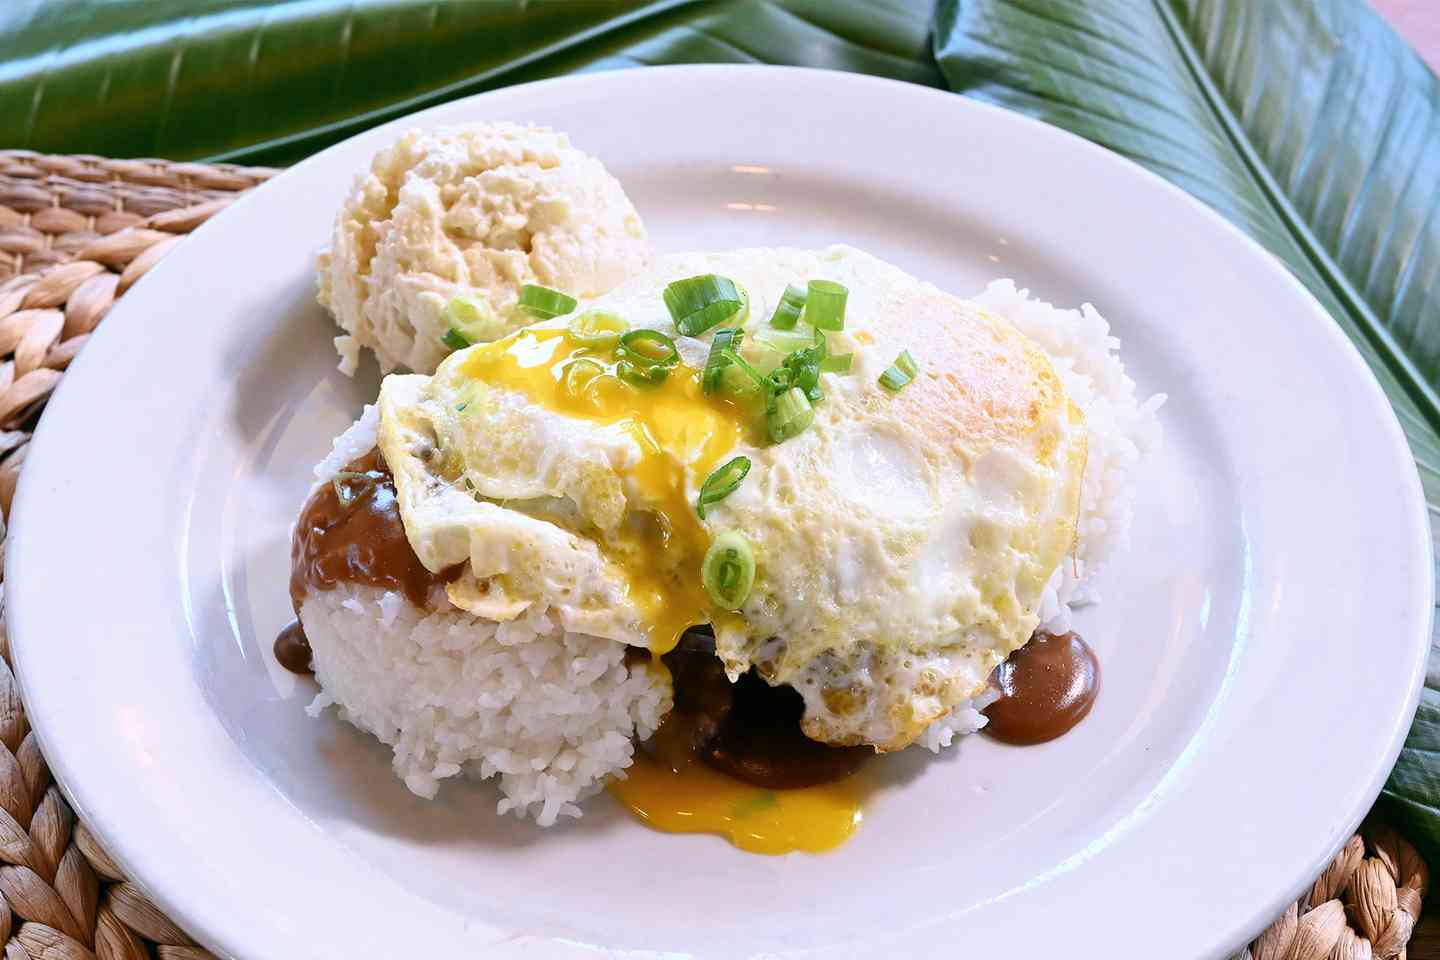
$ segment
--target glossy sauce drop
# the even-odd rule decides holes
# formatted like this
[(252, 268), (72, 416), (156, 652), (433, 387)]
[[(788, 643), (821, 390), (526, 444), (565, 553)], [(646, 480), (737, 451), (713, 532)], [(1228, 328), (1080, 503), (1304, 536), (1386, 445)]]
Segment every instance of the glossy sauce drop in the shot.
[(312, 650), (301, 625), (297, 619), (281, 630), (274, 643), (273, 650), (276, 659), (282, 667), (293, 673), (304, 675), (313, 675)]
[(1090, 711), (1099, 689), (1099, 664), (1093, 652), (1081, 638), (1073, 632), (1057, 635), (1039, 632), (996, 670), (994, 681), (1002, 696), (983, 711), (990, 720), (982, 731), (994, 739), (1015, 745), (1032, 745), (1055, 739), (1076, 726)]

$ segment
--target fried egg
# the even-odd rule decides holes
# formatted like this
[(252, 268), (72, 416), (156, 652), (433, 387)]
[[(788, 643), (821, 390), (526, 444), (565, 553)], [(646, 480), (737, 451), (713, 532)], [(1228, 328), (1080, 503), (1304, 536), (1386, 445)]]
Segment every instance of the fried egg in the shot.
[[(805, 698), (804, 731), (817, 741), (901, 749), (955, 705), (982, 691), (991, 670), (1035, 631), (1042, 592), (1074, 547), (1087, 443), (1086, 425), (1044, 352), (1004, 320), (851, 247), (821, 250), (757, 249), (666, 257), (645, 274), (577, 308), (612, 310), (633, 329), (652, 328), (674, 337), (682, 360), (659, 386), (633, 387), (569, 334), (564, 316), (453, 354), (430, 376), (388, 376), (380, 394), (379, 444), (392, 470), (408, 540), (432, 572), (467, 565), (447, 587), (451, 603), (480, 616), (503, 621), (543, 607), (570, 629), (664, 653), (689, 625), (712, 624), (718, 653), (732, 679), (753, 668), (771, 684), (790, 684)], [(854, 355), (849, 372), (823, 374), (812, 426), (791, 439), (771, 444), (752, 403), (700, 389), (712, 330), (696, 338), (679, 336), (661, 296), (670, 281), (702, 274), (728, 276), (748, 293), (747, 334), (765, 329), (785, 286), (824, 278), (849, 288), (845, 329), (829, 334), (829, 352)], [(739, 610), (717, 610), (702, 587), (701, 562), (715, 536), (737, 530), (754, 545), (755, 584)], [(699, 488), (716, 468), (736, 456), (749, 457), (751, 469), (734, 493), (697, 514)], [(919, 376), (896, 393), (878, 381), (904, 349), (918, 360)]]

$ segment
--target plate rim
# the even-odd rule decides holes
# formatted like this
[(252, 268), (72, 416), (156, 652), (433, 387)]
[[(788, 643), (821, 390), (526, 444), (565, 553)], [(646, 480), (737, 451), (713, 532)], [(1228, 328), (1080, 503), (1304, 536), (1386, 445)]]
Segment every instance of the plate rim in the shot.
[[(646, 79), (661, 80), (655, 73), (722, 79), (737, 74), (803, 77), (818, 82), (888, 89), (889, 96), (945, 99), (958, 114), (971, 110), (1044, 131), (1066, 150), (1086, 150), (1105, 157), (1120, 176), (1146, 178), (1247, 246), (1249, 256), (1264, 261), (1272, 274), (1311, 304), (1332, 345), (1359, 374), (1378, 410), (1378, 426), (1409, 467), (1402, 481), (1412, 508), (1414, 547), (1418, 546), (1423, 615), (1418, 619), (1415, 662), (1409, 664), (1409, 688), (1398, 713), (1389, 711), (1391, 739), (1367, 771), (1366, 806), (1336, 819), (1347, 826), (1316, 851), (1308, 874), (1317, 873), (1358, 825), (1380, 791), (1402, 746), (1420, 698), (1434, 614), (1433, 546), (1420, 478), (1397, 416), (1357, 348), (1298, 279), (1256, 241), (1199, 200), (1132, 161), (1059, 128), (1006, 109), (946, 91), (869, 75), (806, 68), (756, 65), (707, 64), (647, 67)], [(223, 953), (243, 949), (245, 924), (230, 922), (231, 912), (147, 881), (159, 865), (146, 862), (117, 822), (85, 812), (97, 808), (95, 784), (82, 784), (77, 749), (55, 750), (48, 727), (55, 708), (32, 709), (28, 690), (35, 681), (30, 652), (44, 644), (43, 610), (28, 601), (30, 577), (25, 559), (33, 547), (29, 532), (38, 519), (42, 480), (34, 466), (37, 452), (41, 463), (49, 461), (53, 429), (38, 431), (31, 443), (31, 468), (21, 474), (5, 556), (11, 573), (5, 594), (15, 675), (26, 704), (26, 712), (57, 784), (118, 864), (170, 916), (182, 922), (201, 941)], [(381, 124), (314, 154), (251, 191), (194, 232), (192, 240), (224, 229), (232, 210), (247, 208), (283, 184), (296, 181), (355, 138), (395, 132), (432, 114), (480, 103), (561, 95), (571, 86), (606, 84), (621, 86), (637, 83), (640, 70), (617, 70), (564, 76), (506, 87), (443, 103)], [(1278, 891), (1270, 904), (1256, 904), (1249, 917), (1230, 926), (1252, 936), (1311, 880), (1308, 876), (1296, 880), (1292, 889)], [(92, 342), (57, 388), (51, 404), (71, 393), (77, 376), (89, 378), (101, 356)], [(114, 312), (130, 317), (122, 301), (92, 340), (104, 344), (119, 343), (123, 332), (113, 321)], [(169, 276), (163, 261), (151, 275)]]

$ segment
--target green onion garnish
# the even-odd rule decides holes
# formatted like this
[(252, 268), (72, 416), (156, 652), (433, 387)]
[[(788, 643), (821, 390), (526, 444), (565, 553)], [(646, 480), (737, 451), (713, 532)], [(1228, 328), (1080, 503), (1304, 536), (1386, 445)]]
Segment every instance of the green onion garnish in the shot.
[(853, 359), (853, 354), (840, 354), (836, 355), (830, 355), (821, 360), (819, 365), (822, 372), (841, 373), (847, 373), (851, 370)]
[(600, 309), (591, 309), (577, 316), (570, 321), (568, 331), (571, 338), (583, 346), (601, 349), (613, 347), (628, 328), (627, 322), (617, 314), (611, 311)]
[(467, 341), (466, 345), (498, 339), (506, 333), (505, 324), (485, 299), (472, 295), (459, 295), (451, 299), (444, 308), (443, 315), (451, 331), (458, 333)]
[(559, 291), (533, 284), (526, 284), (521, 289), (518, 303), (521, 308), (538, 317), (547, 319), (567, 314), (573, 310), (577, 304), (576, 299)]
[(754, 335), (754, 343), (787, 355), (797, 349), (806, 349), (816, 345), (815, 333), (809, 329), (801, 330), (778, 330), (771, 328), (760, 328)]
[(669, 373), (669, 367), (657, 364), (649, 365), (639, 365), (628, 359), (620, 359), (616, 365), (615, 375), (624, 382), (640, 387), (652, 387), (664, 382)]
[(732, 362), (724, 355), (729, 351), (737, 350), (743, 337), (743, 330), (727, 328), (716, 331), (712, 339), (701, 381), (703, 391), (708, 394), (714, 393), (722, 387), (724, 374)]
[(912, 381), (918, 374), (918, 365), (908, 351), (903, 351), (891, 366), (884, 371), (879, 379), (880, 385), (891, 392), (897, 392)]
[(831, 281), (815, 279), (808, 282), (805, 311), (805, 319), (818, 330), (844, 330), (846, 302), (848, 297), (848, 289), (842, 285)]
[(801, 389), (811, 404), (817, 404), (825, 398), (819, 386), (821, 364), (827, 356), (827, 346), (823, 333), (816, 331), (812, 337), (806, 337), (805, 342), (809, 345), (788, 354), (779, 367), (770, 374), (768, 385), (772, 400), (793, 387)]
[(767, 415), (768, 432), (772, 442), (778, 443), (797, 435), (809, 427), (814, 419), (813, 407), (804, 390), (798, 386), (792, 386), (775, 398), (773, 409)]
[(895, 365), (913, 380), (918, 374), (918, 364), (907, 350), (901, 352), (895, 361)]
[(892, 365), (881, 374), (878, 381), (882, 387), (893, 393), (897, 392), (910, 382), (911, 378), (897, 367)]
[(750, 470), (751, 462), (746, 456), (737, 456), (712, 472), (702, 485), (697, 502), (697, 513), (702, 520), (707, 506), (722, 500), (737, 489)]
[(725, 349), (723, 355), (728, 364), (723, 375), (723, 385), (728, 392), (740, 395), (752, 394), (766, 385), (766, 377), (757, 370), (734, 349)]
[(747, 538), (739, 531), (726, 531), (715, 538), (707, 551), (702, 564), (702, 583), (711, 600), (720, 608), (728, 610), (739, 610), (747, 600), (753, 586), (755, 575), (755, 563), (752, 546)]
[(441, 342), (452, 351), (456, 351), (467, 348), (471, 345), (471, 341), (461, 332), (452, 326), (441, 338)]
[(564, 392), (569, 396), (578, 398), (595, 379), (605, 373), (605, 367), (597, 361), (586, 357), (581, 357), (572, 360), (566, 365), (562, 378), (561, 385)]
[(619, 337), (617, 355), (639, 366), (671, 366), (679, 362), (679, 354), (673, 339), (657, 330), (649, 329), (641, 329), (628, 332)]
[(736, 284), (728, 278), (712, 274), (707, 274), (675, 281), (667, 285), (663, 293), (663, 299), (678, 331), (683, 335), (696, 336), (737, 314), (745, 304), (744, 296)]
[(804, 311), (806, 302), (806, 290), (792, 284), (788, 285), (771, 318), (771, 327), (782, 330), (788, 330), (793, 329)]

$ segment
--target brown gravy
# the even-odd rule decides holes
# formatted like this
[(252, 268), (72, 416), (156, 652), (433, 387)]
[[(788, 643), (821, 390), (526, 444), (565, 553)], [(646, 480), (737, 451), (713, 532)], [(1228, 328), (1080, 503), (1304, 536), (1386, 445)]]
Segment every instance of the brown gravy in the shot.
[(983, 711), (990, 720), (982, 730), (991, 737), (1006, 743), (1024, 745), (1043, 743), (1063, 735), (1079, 723), (1090, 711), (1099, 689), (1099, 665), (1094, 653), (1078, 635), (1072, 632), (1058, 635), (1038, 632), (1025, 646), (1013, 653), (996, 671), (993, 681), (1002, 696)]
[(337, 479), (316, 491), (305, 505), (297, 523), (292, 546), (291, 598), (297, 613), (307, 591), (332, 589), (341, 582), (372, 586), (403, 593), (414, 606), (425, 608), (434, 588), (454, 579), (463, 567), (459, 565), (437, 575), (427, 570), (415, 555), (407, 539), (399, 512), (393, 477), (378, 448), (348, 464)]
[(772, 687), (752, 671), (731, 684), (713, 650), (713, 638), (692, 630), (664, 660), (672, 674), (676, 708), (665, 722), (684, 725), (693, 749), (706, 764), (741, 781), (769, 789), (795, 789), (838, 781), (854, 773), (875, 750), (867, 747), (835, 747), (806, 738), (800, 725), (804, 704), (799, 693), (787, 686)]
[(304, 675), (313, 674), (312, 651), (302, 625), (296, 620), (287, 625), (279, 634), (274, 643), (273, 649), (276, 659), (282, 667), (291, 672)]
[[(319, 488), (307, 501), (298, 519), (292, 544), (291, 597), (297, 616), (306, 594), (312, 590), (328, 590), (343, 582), (372, 586), (403, 593), (414, 606), (428, 607), (433, 589), (454, 579), (463, 569), (463, 563), (435, 575), (426, 569), (410, 548), (400, 516), (393, 477), (378, 448), (348, 464), (335, 481)], [(281, 631), (274, 644), (275, 656), (282, 666), (295, 673), (311, 674), (311, 648), (298, 620)]]

